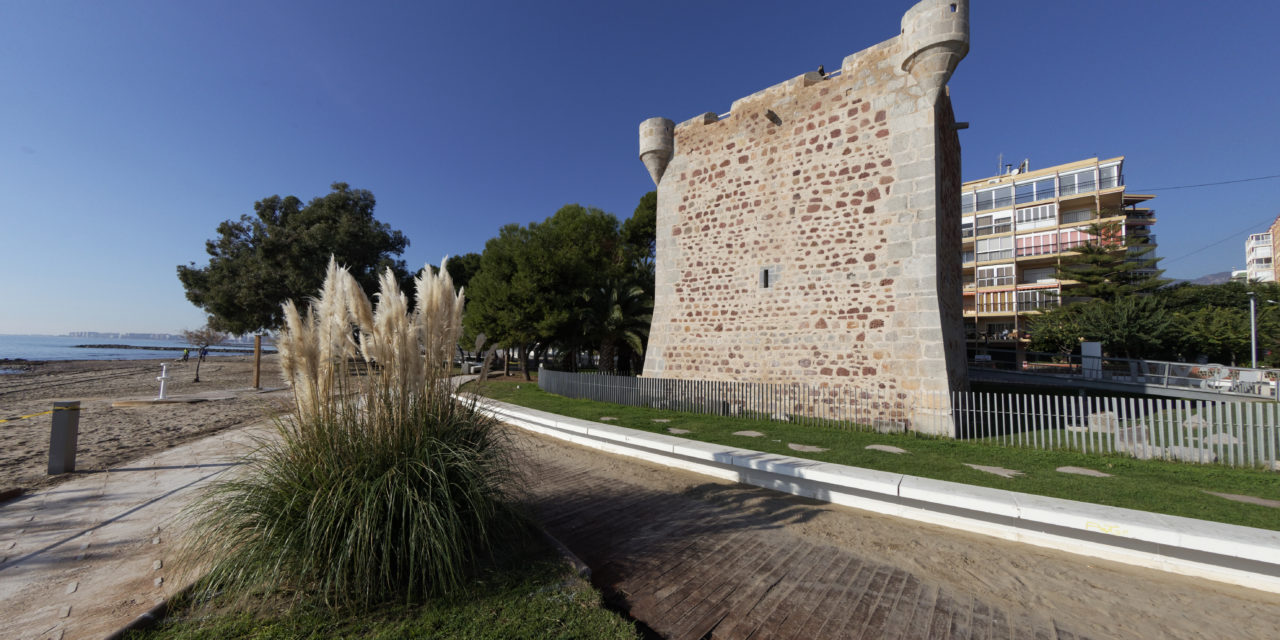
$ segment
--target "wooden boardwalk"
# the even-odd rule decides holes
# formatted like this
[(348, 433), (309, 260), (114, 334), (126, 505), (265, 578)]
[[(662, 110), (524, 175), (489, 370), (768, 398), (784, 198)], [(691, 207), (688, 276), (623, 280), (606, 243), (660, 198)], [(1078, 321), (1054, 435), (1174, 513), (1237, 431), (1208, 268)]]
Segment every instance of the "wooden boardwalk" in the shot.
[(617, 479), (605, 470), (580, 468), (545, 455), (534, 463), (530, 500), (548, 531), (576, 553), (593, 569), (593, 580), (609, 600), (664, 637), (679, 639), (955, 638), (1070, 639), (1078, 637), (1049, 620), (1012, 619), (1007, 613), (965, 595), (925, 582), (906, 570), (872, 562), (837, 547), (812, 543), (787, 530), (788, 523), (801, 522), (827, 508), (761, 489), (713, 483), (698, 486), (695, 493), (659, 490)]

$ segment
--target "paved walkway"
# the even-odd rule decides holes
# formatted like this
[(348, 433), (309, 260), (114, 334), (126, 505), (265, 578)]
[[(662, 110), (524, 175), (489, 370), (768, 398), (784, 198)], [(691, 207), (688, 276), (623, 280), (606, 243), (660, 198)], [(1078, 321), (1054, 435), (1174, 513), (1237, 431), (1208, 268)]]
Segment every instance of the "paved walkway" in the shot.
[(171, 572), (178, 513), (198, 488), (230, 467), (233, 456), (245, 450), (252, 429), (264, 429), (265, 425), (230, 431), (153, 455), (109, 471), (79, 474), (77, 478), (0, 506), (0, 639), (47, 638), (62, 639), (101, 638), (122, 627), (183, 587)]
[[(832, 545), (810, 543), (787, 528), (816, 514), (826, 506), (805, 507), (794, 497), (743, 485), (704, 485), (698, 495), (621, 481), (606, 468), (584, 469), (553, 454), (537, 456), (531, 464), (533, 505), (545, 527), (593, 569), (593, 581), (611, 601), (664, 637), (675, 639), (966, 638), (1082, 638), (1048, 617), (1018, 619), (994, 605), (927, 581), (909, 571), (869, 560)], [(574, 446), (530, 435), (550, 448)]]

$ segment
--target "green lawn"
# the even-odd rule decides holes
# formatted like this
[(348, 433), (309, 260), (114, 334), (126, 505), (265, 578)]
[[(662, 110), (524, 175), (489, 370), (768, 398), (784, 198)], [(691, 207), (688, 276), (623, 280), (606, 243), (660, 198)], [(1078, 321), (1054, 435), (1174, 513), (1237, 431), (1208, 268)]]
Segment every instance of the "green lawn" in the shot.
[[(1039, 450), (903, 434), (886, 434), (794, 425), (785, 422), (702, 415), (572, 399), (546, 393), (521, 378), (493, 379), (483, 385), (483, 394), (502, 401), (567, 416), (596, 421), (605, 416), (618, 418), (607, 423), (667, 435), (669, 427), (691, 431), (684, 438), (853, 466), (1113, 506), (1275, 530), (1280, 530), (1280, 509), (1232, 501), (1205, 493), (1211, 491), (1280, 500), (1280, 474), (1266, 470), (1136, 459), (1118, 453), (1108, 455)], [(964, 463), (1003, 467), (1024, 472), (1024, 476), (1005, 478), (966, 467)], [(1056, 472), (1060, 466), (1086, 467), (1114, 475), (1107, 479)], [(864, 448), (871, 444), (894, 445), (911, 453), (898, 455)], [(790, 450), (788, 442), (825, 448), (827, 452), (809, 453)], [(734, 436), (735, 431), (752, 430), (767, 434), (763, 437)], [(474, 382), (463, 390), (475, 389)]]
[(289, 609), (282, 598), (267, 598), (249, 611), (241, 600), (200, 604), (179, 600), (158, 628), (125, 636), (134, 640), (180, 639), (184, 640), (238, 638), (264, 640), (307, 638), (359, 638), (363, 639), (446, 638), (507, 640), (511, 638), (548, 639), (633, 639), (639, 637), (632, 623), (602, 606), (599, 594), (540, 541), (530, 541), (473, 579), (466, 589), (451, 597), (414, 605), (387, 605), (368, 611), (335, 611), (317, 604), (301, 604)]

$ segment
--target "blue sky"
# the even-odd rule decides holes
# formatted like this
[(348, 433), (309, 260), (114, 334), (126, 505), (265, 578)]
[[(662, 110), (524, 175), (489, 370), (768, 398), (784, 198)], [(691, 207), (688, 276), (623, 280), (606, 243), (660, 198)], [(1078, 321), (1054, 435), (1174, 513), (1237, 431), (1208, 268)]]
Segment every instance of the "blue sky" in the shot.
[[(837, 68), (845, 56), (893, 36), (911, 1), (775, 3), (749, 2), (179, 2), (0, 1), (0, 333), (62, 333), (73, 330), (170, 332), (203, 325), (203, 314), (184, 299), (175, 265), (205, 262), (204, 244), (221, 221), (251, 212), (254, 201), (273, 194), (319, 197), (337, 180), (374, 192), (378, 217), (408, 235), (411, 267), (482, 248), (503, 224), (542, 220), (567, 202), (598, 206), (625, 219), (652, 184), (637, 156), (637, 124), (656, 115), (680, 121), (707, 111), (726, 112), (733, 100), (818, 67)], [(1075, 0), (1063, 3), (974, 0), (971, 7), (972, 50), (950, 82), (957, 118), (972, 123), (961, 135), (965, 180), (994, 174), (998, 156), (1040, 167), (1092, 157), (1126, 156), (1126, 179), (1131, 191), (1280, 175), (1279, 2), (1230, 2), (1230, 11), (1206, 2)], [(1213, 187), (1156, 191), (1157, 234), (1168, 277), (1187, 278), (1243, 266), (1243, 240), (1280, 214), (1280, 178)]]

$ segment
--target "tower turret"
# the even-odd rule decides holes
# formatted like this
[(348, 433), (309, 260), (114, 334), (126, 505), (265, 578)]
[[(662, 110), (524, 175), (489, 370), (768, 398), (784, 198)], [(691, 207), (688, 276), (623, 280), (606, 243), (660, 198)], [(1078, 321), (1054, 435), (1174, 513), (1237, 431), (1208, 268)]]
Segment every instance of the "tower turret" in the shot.
[(901, 36), (906, 46), (906, 53), (901, 68), (913, 76), (925, 90), (930, 101), (934, 100), (969, 49), (969, 15), (968, 0), (922, 0), (906, 12), (901, 23)]
[(666, 118), (657, 117), (644, 120), (639, 127), (639, 157), (649, 171), (656, 187), (660, 182), (674, 151), (674, 122)]

